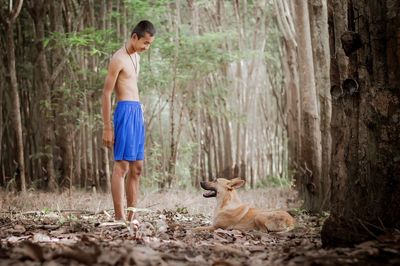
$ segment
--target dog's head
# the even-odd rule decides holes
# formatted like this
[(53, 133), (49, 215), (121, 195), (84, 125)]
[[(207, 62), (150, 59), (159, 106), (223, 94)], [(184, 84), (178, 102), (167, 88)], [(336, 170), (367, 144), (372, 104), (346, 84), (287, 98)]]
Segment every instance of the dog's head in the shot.
[(203, 192), (203, 196), (208, 198), (211, 197), (216, 197), (221, 194), (225, 194), (227, 192), (231, 191), (240, 187), (245, 183), (245, 181), (239, 178), (235, 178), (231, 180), (226, 179), (222, 178), (218, 178), (212, 181), (204, 181), (200, 182), (201, 187), (206, 190), (208, 191), (204, 193)]

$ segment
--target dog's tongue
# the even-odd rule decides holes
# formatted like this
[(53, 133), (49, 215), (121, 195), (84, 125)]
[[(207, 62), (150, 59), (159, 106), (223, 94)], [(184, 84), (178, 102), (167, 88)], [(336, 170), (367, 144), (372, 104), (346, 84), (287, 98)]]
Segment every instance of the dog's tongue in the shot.
[(208, 191), (204, 193), (203, 194), (204, 197), (214, 197), (216, 194), (216, 192), (211, 190), (209, 191)]

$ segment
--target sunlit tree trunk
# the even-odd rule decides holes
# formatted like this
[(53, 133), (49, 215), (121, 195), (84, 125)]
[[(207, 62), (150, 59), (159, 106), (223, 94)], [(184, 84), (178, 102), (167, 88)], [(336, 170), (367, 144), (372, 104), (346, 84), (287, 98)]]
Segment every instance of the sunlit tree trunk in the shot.
[(309, 2), (310, 12), (310, 19), (312, 43), (315, 82), (317, 93), (317, 98), (319, 105), (319, 110), (321, 125), (320, 124), (321, 131), (322, 151), (321, 158), (322, 160), (320, 184), (321, 190), (319, 194), (320, 198), (321, 209), (327, 210), (329, 208), (330, 196), (330, 180), (329, 173), (331, 157), (331, 137), (330, 133), (331, 113), (330, 80), (330, 57), (329, 42), (327, 0), (314, 0)]
[(301, 133), (302, 142), (301, 159), (299, 167), (303, 173), (298, 177), (297, 184), (300, 193), (304, 200), (304, 207), (309, 210), (316, 212), (320, 211), (320, 204), (319, 199), (321, 191), (320, 187), (322, 159), (321, 142), (320, 119), (318, 111), (313, 60), (308, 7), (307, 2), (303, 1), (295, 1), (295, 21), (296, 33), (298, 45), (302, 48), (298, 50), (298, 61), (302, 63), (299, 66), (299, 76), (301, 97), (302, 127)]
[(283, 74), (286, 91), (286, 96), (287, 108), (286, 112), (287, 118), (288, 142), (289, 165), (290, 171), (297, 170), (299, 165), (301, 146), (300, 126), (301, 124), (300, 96), (297, 57), (297, 43), (295, 38), (294, 19), (287, 1), (274, 0), (276, 15), (279, 28), (283, 35), (283, 53), (282, 62)]
[[(202, 122), (201, 117), (201, 111), (200, 100), (201, 94), (198, 89), (195, 94), (196, 100), (196, 131), (195, 129), (196, 135), (197, 149), (196, 160), (196, 164), (197, 170), (195, 174), (194, 186), (199, 188), (199, 182), (202, 175), (201, 173), (206, 170), (201, 168), (201, 164), (202, 142), (201, 144), (202, 136), (202, 131), (201, 126)], [(195, 36), (199, 34), (199, 18), (197, 3), (193, 0), (187, 0), (190, 9), (192, 20), (192, 30)], [(208, 161), (208, 170), (210, 173), (211, 165), (211, 143), (209, 140), (208, 145), (207, 153)]]
[(232, 147), (233, 149), (232, 140), (231, 126), (227, 117), (225, 116), (224, 116), (222, 121), (221, 121), (223, 129), (224, 135), (223, 133), (224, 139), (224, 152), (225, 150), (224, 159), (225, 157), (224, 163), (224, 167), (229, 169), (229, 174), (226, 176), (229, 178), (233, 178), (233, 167), (232, 169), (233, 164)]
[[(170, 153), (168, 161), (168, 175), (166, 180), (166, 184), (170, 187), (175, 177), (175, 171), (178, 148), (180, 140), (180, 135), (182, 128), (183, 123), (182, 119), (183, 113), (183, 105), (179, 109), (179, 103), (177, 95), (177, 91), (180, 86), (178, 76), (179, 52), (178, 46), (176, 47), (174, 53), (174, 62), (173, 79), (170, 98), (170, 112), (169, 116), (170, 124)], [(173, 15), (174, 17), (173, 21), (175, 37), (175, 41), (179, 42), (179, 25), (181, 24), (181, 20), (180, 1), (176, 0), (175, 10)], [(177, 112), (179, 115), (178, 119), (174, 116)]]

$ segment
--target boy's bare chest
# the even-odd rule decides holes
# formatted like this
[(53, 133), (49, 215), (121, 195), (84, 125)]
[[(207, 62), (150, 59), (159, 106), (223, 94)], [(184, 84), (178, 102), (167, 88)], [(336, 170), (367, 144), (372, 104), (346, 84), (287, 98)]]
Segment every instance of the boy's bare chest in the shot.
[(122, 77), (126, 79), (132, 79), (137, 80), (138, 73), (139, 67), (139, 63), (136, 61), (131, 62), (131, 61), (128, 57), (127, 60), (124, 60), (123, 63), (122, 69), (120, 75)]

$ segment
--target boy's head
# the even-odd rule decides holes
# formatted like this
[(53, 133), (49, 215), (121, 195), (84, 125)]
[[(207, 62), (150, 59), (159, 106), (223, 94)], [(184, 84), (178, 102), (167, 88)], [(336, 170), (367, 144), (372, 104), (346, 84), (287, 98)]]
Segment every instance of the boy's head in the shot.
[(156, 31), (153, 25), (150, 21), (144, 20), (142, 21), (141, 21), (136, 25), (132, 31), (131, 36), (131, 41), (134, 48), (136, 52), (142, 52), (148, 49), (149, 49), (151, 43), (153, 42)]

